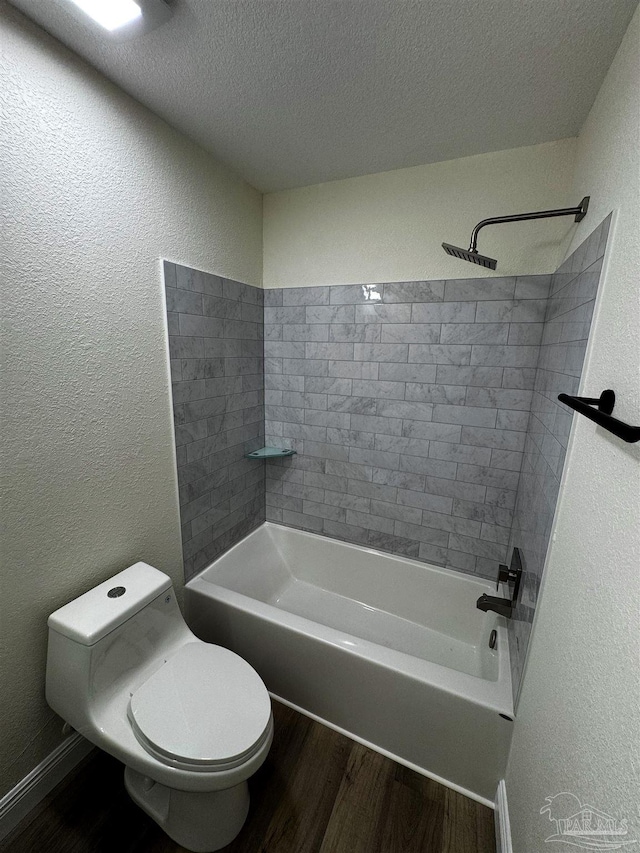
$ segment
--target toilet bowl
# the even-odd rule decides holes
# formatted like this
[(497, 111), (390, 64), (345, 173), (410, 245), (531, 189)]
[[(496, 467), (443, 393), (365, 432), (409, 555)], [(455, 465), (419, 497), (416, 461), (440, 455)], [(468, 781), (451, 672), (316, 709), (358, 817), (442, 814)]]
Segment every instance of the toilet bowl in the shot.
[(197, 853), (209, 853), (228, 845), (242, 828), (250, 805), (247, 780), (265, 760), (274, 734), (269, 694), (256, 671), (233, 651), (197, 640), (183, 620), (169, 578), (149, 565), (139, 562), (56, 611), (49, 618), (46, 694), (50, 706), (83, 736), (125, 764), (125, 786), (132, 799), (177, 843)]

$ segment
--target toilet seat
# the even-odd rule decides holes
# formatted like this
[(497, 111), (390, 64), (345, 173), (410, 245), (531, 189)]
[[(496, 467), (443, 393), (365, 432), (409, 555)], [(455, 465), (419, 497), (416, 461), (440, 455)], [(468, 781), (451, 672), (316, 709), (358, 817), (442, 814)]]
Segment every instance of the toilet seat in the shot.
[(272, 726), (270, 697), (260, 677), (248, 663), (228, 649), (198, 641), (184, 645), (130, 696), (127, 713), (134, 735), (146, 751), (165, 764), (198, 772), (222, 771), (239, 766), (257, 753), (271, 734)]

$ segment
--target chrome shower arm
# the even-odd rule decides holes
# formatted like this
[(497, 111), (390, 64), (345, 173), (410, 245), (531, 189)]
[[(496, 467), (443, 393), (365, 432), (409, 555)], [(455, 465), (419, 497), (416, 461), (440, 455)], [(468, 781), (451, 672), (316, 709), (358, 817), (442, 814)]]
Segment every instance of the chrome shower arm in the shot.
[(477, 224), (472, 231), (471, 240), (469, 251), (473, 252), (477, 252), (477, 239), (479, 231), (484, 227), (488, 225), (498, 224), (571, 215), (575, 215), (575, 222), (580, 222), (586, 214), (588, 209), (590, 196), (583, 198), (579, 206), (571, 208), (558, 209), (511, 215), (484, 219)]

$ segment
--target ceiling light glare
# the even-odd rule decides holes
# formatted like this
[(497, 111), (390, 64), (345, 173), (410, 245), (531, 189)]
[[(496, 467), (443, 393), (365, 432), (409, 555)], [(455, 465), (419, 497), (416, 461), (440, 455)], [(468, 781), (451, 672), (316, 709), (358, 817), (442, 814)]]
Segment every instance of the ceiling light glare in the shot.
[(100, 25), (109, 31), (113, 31), (134, 21), (142, 16), (141, 7), (133, 0), (72, 0), (73, 3)]

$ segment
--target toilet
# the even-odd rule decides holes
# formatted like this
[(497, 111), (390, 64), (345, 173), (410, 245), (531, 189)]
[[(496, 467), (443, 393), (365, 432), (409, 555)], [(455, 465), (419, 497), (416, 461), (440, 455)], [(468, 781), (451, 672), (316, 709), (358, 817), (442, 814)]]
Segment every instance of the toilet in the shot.
[(140, 561), (59, 609), (49, 617), (46, 695), (50, 707), (88, 740), (125, 764), (125, 786), (132, 799), (178, 844), (197, 853), (211, 853), (229, 844), (242, 829), (249, 807), (248, 778), (263, 764), (273, 739), (273, 720), (269, 695), (259, 675), (244, 659), (227, 649), (200, 641), (188, 628), (181, 615), (169, 576)]

